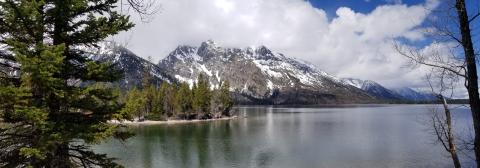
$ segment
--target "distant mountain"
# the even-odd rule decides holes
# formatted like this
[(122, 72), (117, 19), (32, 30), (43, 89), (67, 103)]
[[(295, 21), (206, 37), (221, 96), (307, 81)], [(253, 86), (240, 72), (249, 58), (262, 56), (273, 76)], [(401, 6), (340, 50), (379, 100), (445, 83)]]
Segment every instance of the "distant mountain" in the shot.
[(363, 80), (351, 78), (345, 78), (341, 79), (341, 81), (347, 84), (354, 86), (367, 92), (371, 95), (375, 97), (380, 99), (395, 100), (399, 100), (404, 99), (404, 97), (391, 90), (390, 90), (379, 84), (373, 81), (369, 80)]
[[(117, 68), (123, 71), (125, 78), (117, 82), (123, 88), (130, 88), (134, 86), (140, 86), (145, 69), (149, 67), (149, 71), (153, 77), (153, 81), (157, 86), (162, 82), (176, 83), (183, 82), (193, 85), (200, 73), (207, 75), (212, 87), (218, 87), (221, 81), (226, 80), (230, 82), (230, 90), (234, 96), (235, 101), (239, 104), (318, 104), (341, 103), (371, 103), (383, 100), (402, 100), (417, 101), (434, 100), (435, 96), (408, 88), (389, 89), (373, 81), (350, 78), (339, 79), (322, 71), (312, 64), (274, 52), (264, 46), (243, 48), (224, 48), (211, 41), (202, 42), (199, 47), (182, 45), (177, 48), (156, 65), (138, 56), (129, 50), (113, 42), (100, 42), (97, 47), (78, 47), (74, 49), (83, 51), (86, 56), (97, 61), (109, 61), (114, 63)], [(0, 70), (8, 72), (12, 75), (18, 75), (18, 71), (13, 69), (1, 69), (5, 66), (0, 66)], [(21, 66), (5, 59), (0, 59), (0, 64), (12, 64), (16, 67)], [(0, 50), (0, 55), (5, 54), (5, 51)]]
[(98, 43), (98, 47), (77, 47), (76, 49), (86, 52), (84, 54), (90, 58), (97, 61), (109, 61), (115, 64), (116, 67), (124, 72), (124, 79), (118, 82), (119, 86), (123, 88), (130, 88), (134, 86), (140, 86), (146, 68), (150, 67), (149, 73), (152, 74), (154, 83), (159, 84), (164, 81), (170, 82), (170, 83), (176, 80), (167, 74), (161, 68), (154, 64), (138, 56), (129, 50), (124, 47), (113, 42), (102, 42)]
[(367, 92), (371, 95), (379, 99), (390, 100), (416, 101), (429, 101), (436, 100), (436, 96), (432, 94), (414, 90), (414, 89), (406, 87), (399, 88), (389, 89), (373, 81), (369, 80), (364, 80), (352, 78), (342, 78), (341, 81), (345, 83), (353, 86), (363, 90)]
[(209, 78), (210, 82), (213, 87), (218, 87), (221, 80), (228, 80), (238, 103), (251, 104), (301, 104), (324, 103), (358, 103), (375, 101), (375, 98), (362, 90), (342, 82), (337, 78), (330, 75), (320, 70), (311, 64), (292, 58), (287, 57), (282, 54), (273, 52), (265, 46), (242, 48), (224, 48), (219, 46), (212, 41), (208, 41), (201, 43), (200, 47), (190, 46), (179, 46), (165, 58), (159, 62), (158, 66), (165, 70), (167, 74), (182, 82), (186, 82), (192, 84), (200, 73), (206, 74)]
[(416, 101), (430, 101), (438, 99), (436, 97), (436, 96), (430, 93), (428, 93), (417, 91), (411, 88), (405, 87), (401, 87), (403, 88), (395, 88), (390, 90), (394, 91), (397, 94), (402, 96), (405, 100)]

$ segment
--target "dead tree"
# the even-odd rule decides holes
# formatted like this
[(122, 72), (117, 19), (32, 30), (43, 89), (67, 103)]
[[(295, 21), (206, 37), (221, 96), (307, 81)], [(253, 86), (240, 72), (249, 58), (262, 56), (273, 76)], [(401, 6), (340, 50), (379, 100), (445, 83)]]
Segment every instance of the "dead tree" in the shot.
[[(446, 91), (451, 90), (453, 94), (454, 84), (457, 79), (455, 75), (447, 75), (451, 74), (446, 71), (441, 71), (437, 73), (433, 72), (427, 76), (427, 80), (430, 86), (432, 93), (437, 96), (438, 100), (442, 104), (444, 115), (435, 108), (432, 109), (431, 123), (433, 128), (433, 130), (438, 142), (440, 142), (446, 151), (449, 153), (452, 160), (455, 168), (461, 168), (461, 163), (458, 154), (457, 148), (455, 142), (455, 138), (452, 123), (452, 116), (451, 111), (447, 102), (447, 99), (444, 95)], [(438, 80), (434, 80), (431, 75), (437, 75)], [(437, 86), (434, 86), (434, 82), (436, 82)]]
[(445, 55), (440, 52), (427, 54), (419, 50), (412, 49), (395, 43), (395, 47), (399, 53), (415, 63), (432, 67), (438, 69), (447, 71), (456, 75), (464, 80), (464, 85), (468, 92), (469, 98), (469, 103), (473, 120), (474, 136), (474, 150), (476, 159), (477, 167), (480, 168), (480, 100), (478, 88), (477, 66), (476, 59), (477, 54), (475, 52), (472, 35), (471, 25), (476, 22), (480, 14), (480, 8), (474, 11), (475, 13), (469, 15), (466, 9), (473, 9), (466, 7), (465, 0), (451, 0), (441, 2), (445, 4), (445, 9), (437, 13), (437, 17), (434, 17), (433, 23), (434, 30), (430, 33), (440, 45), (443, 42), (456, 42), (459, 47), (449, 47), (450, 53)]

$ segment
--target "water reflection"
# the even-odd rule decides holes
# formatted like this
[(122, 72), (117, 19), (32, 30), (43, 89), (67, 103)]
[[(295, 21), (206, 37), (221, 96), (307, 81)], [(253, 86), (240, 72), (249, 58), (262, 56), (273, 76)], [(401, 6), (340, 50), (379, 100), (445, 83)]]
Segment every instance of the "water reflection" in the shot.
[[(425, 106), (381, 106), (379, 107), (321, 108), (312, 107), (308, 108), (242, 107), (238, 108), (239, 115), (246, 114), (248, 118), (229, 121), (221, 121), (176, 125), (139, 126), (135, 128), (137, 136), (131, 139), (124, 145), (114, 140), (98, 146), (96, 150), (120, 158), (120, 162), (129, 167), (201, 167), (205, 168), (216, 167), (343, 167), (451, 167), (450, 160), (444, 157), (443, 151), (439, 146), (431, 145), (432, 136), (425, 131), (425, 126), (418, 123), (418, 118), (427, 117), (428, 111)], [(469, 114), (467, 109), (455, 109), (459, 125), (468, 125)]]

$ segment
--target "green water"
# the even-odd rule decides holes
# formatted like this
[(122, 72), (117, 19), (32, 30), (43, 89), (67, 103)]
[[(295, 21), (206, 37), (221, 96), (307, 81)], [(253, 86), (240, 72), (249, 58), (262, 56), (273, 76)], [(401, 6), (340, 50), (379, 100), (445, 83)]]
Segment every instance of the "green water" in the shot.
[[(247, 117), (234, 120), (184, 124), (139, 126), (134, 127), (136, 136), (123, 143), (113, 140), (94, 147), (96, 151), (108, 154), (119, 159), (119, 162), (128, 167), (150, 168), (157, 167), (167, 168), (198, 167), (210, 168), (215, 167), (233, 167), (237, 168), (256, 167), (290, 168), (297, 167), (301, 168), (322, 167), (359, 167), (363, 168), (376, 167), (452, 167), (451, 162), (439, 144), (434, 144), (435, 137), (430, 132), (427, 122), (429, 118), (431, 105), (391, 105), (387, 106), (333, 107), (296, 107), (292, 108), (263, 106), (249, 107), (240, 107), (236, 109), (238, 115)], [(469, 130), (470, 116), (467, 108), (456, 108), (454, 112), (457, 131), (463, 133)], [(466, 156), (461, 155), (466, 166), (474, 162)]]

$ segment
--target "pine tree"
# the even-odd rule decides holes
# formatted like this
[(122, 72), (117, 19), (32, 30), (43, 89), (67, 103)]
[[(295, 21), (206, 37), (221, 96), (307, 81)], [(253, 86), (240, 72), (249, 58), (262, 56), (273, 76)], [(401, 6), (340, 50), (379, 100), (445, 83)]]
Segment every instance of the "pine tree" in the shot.
[(174, 115), (175, 105), (176, 91), (176, 86), (172, 84), (166, 83), (168, 82), (163, 82), (160, 88), (160, 91), (159, 91), (162, 96), (162, 109), (164, 117), (168, 118)]
[(202, 74), (201, 73), (198, 77), (197, 82), (194, 92), (193, 105), (194, 109), (198, 116), (198, 118), (210, 118), (210, 102), (211, 97), (209, 81), (207, 77)]
[(125, 105), (123, 109), (121, 110), (121, 114), (127, 117), (125, 118), (131, 120), (137, 117), (140, 121), (142, 118), (145, 110), (146, 98), (142, 91), (138, 90), (135, 86), (132, 90), (131, 88), (126, 95), (125, 100)]
[(164, 100), (165, 104), (164, 105), (165, 109), (164, 110), (166, 111), (167, 117), (171, 117), (176, 115), (177, 113), (175, 106), (176, 108), (178, 103), (176, 100), (177, 90), (177, 86), (173, 84), (172, 85), (168, 85), (168, 88), (165, 94)]
[(228, 81), (224, 81), (221, 85), (219, 90), (220, 94), (221, 109), (222, 115), (227, 116), (231, 116), (231, 115), (230, 111), (234, 103), (230, 93), (230, 85)]
[[(145, 98), (145, 108), (144, 113), (141, 114), (141, 118), (144, 118), (149, 115), (153, 108), (153, 103), (155, 87), (152, 83), (153, 81), (153, 74), (152, 76), (151, 71), (152, 67), (151, 64), (147, 64), (147, 65), (143, 67), (143, 71), (144, 71), (142, 75), (143, 75), (142, 82), (142, 93)], [(150, 62), (151, 62), (151, 58), (149, 55), (148, 60)]]
[[(85, 52), (75, 49), (79, 46), (96, 46), (96, 43), (110, 36), (129, 29), (133, 26), (128, 17), (118, 13), (113, 9), (119, 0), (2, 0), (0, 4), (0, 45), (5, 44), (11, 53), (1, 54), (2, 58), (20, 64), (20, 75), (8, 77), (16, 82), (3, 82), (0, 88), (0, 99), (1, 114), (6, 124), (0, 128), (0, 167), (66, 167), (89, 166), (112, 167), (118, 165), (105, 155), (97, 154), (90, 150), (87, 144), (92, 143), (97, 143), (111, 136), (126, 138), (119, 125), (111, 125), (106, 122), (113, 119), (121, 120), (129, 117), (120, 112), (121, 105), (118, 101), (118, 96), (109, 84), (121, 78), (121, 73), (110, 63), (102, 63), (94, 61), (85, 56)], [(78, 86), (75, 81), (87, 81), (91, 84), (85, 86)]]
[(186, 83), (182, 83), (180, 86), (180, 87), (176, 96), (176, 101), (177, 105), (176, 110), (177, 111), (179, 116), (184, 119), (187, 119), (190, 114), (190, 112), (192, 109), (192, 102), (191, 91), (188, 84)]
[(214, 89), (210, 91), (211, 98), (210, 99), (210, 107), (209, 109), (212, 114), (213, 112), (213, 116), (217, 118), (217, 117), (221, 117), (222, 113), (221, 114), (222, 105), (221, 101), (220, 92), (219, 88), (215, 87)]
[(159, 88), (155, 88), (153, 92), (152, 107), (151, 113), (147, 116), (149, 120), (165, 120), (166, 114), (166, 113), (164, 109), (165, 100), (164, 102), (165, 94), (167, 92), (168, 86), (169, 84), (166, 82), (162, 82)]
[(142, 90), (142, 94), (145, 99), (145, 102), (144, 107), (145, 111), (142, 115), (145, 117), (149, 115), (152, 113), (154, 106), (155, 93), (156, 91), (155, 86), (154, 86), (150, 84), (145, 88)]
[(166, 95), (170, 86), (171, 85), (167, 82), (163, 82), (161, 85), (157, 94), (157, 101), (160, 101), (155, 105), (157, 106), (161, 116), (163, 116), (163, 118), (167, 117), (167, 108), (166, 108), (168, 101), (167, 103)]
[(152, 85), (153, 79), (153, 75), (151, 73), (152, 65), (149, 63), (153, 60), (152, 59), (149, 55), (147, 59), (148, 63), (148, 64), (144, 66), (143, 65), (142, 82), (142, 88), (144, 89)]

